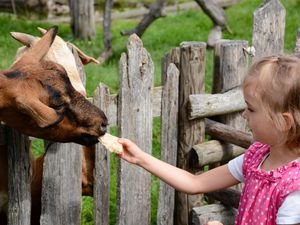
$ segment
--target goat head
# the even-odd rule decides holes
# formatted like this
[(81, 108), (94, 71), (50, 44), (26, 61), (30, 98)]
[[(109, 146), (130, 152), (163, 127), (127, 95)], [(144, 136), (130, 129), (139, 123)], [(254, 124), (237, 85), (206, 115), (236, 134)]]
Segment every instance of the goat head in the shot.
[(106, 132), (107, 119), (104, 113), (99, 109), (88, 101), (84, 96), (74, 89), (63, 66), (53, 62), (42, 59), (47, 53), (53, 42), (57, 32), (58, 27), (51, 27), (47, 32), (12, 65), (10, 69), (0, 73), (0, 119), (10, 126), (28, 135), (54, 141), (65, 142), (74, 142), (85, 145), (91, 145), (98, 142), (97, 138)]

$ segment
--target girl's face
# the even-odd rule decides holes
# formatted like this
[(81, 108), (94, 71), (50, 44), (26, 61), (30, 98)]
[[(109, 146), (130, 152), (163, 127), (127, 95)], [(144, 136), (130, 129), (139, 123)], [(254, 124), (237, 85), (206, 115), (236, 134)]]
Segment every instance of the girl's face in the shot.
[(244, 94), (245, 101), (247, 106), (244, 112), (243, 113), (243, 117), (246, 119), (248, 127), (250, 128), (253, 135), (254, 140), (267, 144), (271, 146), (277, 144), (280, 139), (281, 141), (281, 134), (276, 128), (264, 110), (260, 102), (255, 95), (255, 92), (251, 86), (252, 85), (245, 87)]

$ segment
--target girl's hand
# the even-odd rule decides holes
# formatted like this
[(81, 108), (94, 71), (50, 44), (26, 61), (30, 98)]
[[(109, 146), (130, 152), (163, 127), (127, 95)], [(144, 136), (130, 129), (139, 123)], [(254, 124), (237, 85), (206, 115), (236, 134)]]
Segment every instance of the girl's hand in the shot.
[(223, 225), (221, 222), (217, 221), (210, 221), (205, 225)]
[(140, 165), (140, 163), (143, 159), (143, 157), (145, 154), (138, 146), (128, 139), (122, 138), (121, 137), (118, 141), (123, 147), (123, 152), (117, 155), (121, 158), (133, 164), (137, 164)]

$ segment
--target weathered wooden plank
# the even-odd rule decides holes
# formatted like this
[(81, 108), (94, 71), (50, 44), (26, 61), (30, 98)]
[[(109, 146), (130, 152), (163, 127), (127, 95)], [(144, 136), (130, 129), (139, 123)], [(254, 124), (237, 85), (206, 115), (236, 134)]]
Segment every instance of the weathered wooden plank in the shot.
[[(179, 71), (175, 65), (171, 62), (166, 73), (162, 95), (161, 126), (161, 160), (162, 160), (172, 165), (176, 166), (177, 154), (177, 139), (178, 131), (177, 133), (178, 123), (178, 103)], [(160, 181), (159, 198), (157, 216), (157, 225), (173, 225), (175, 196), (175, 190), (164, 182)]]
[[(120, 77), (120, 86), (118, 116), (118, 123), (120, 131), (120, 136), (128, 138), (132, 140), (146, 152), (151, 154), (152, 144), (152, 114), (151, 93), (153, 86), (154, 65), (149, 54), (143, 46), (142, 41), (134, 34), (129, 37), (127, 48), (127, 54), (122, 53), (119, 65)], [(118, 207), (117, 225), (148, 225), (150, 222), (150, 199), (151, 175), (143, 169), (133, 166), (122, 160), (119, 165), (118, 188), (117, 203)]]
[(224, 206), (236, 208), (236, 209), (238, 208), (241, 194), (241, 192), (231, 188), (227, 188), (229, 189), (226, 189), (214, 192), (204, 194), (207, 196), (215, 199), (221, 202)]
[(151, 94), (152, 104), (152, 116), (155, 117), (161, 116), (161, 106), (162, 102), (161, 104), (162, 98), (162, 87), (154, 87), (152, 90)]
[[(106, 115), (108, 119), (108, 124), (111, 126), (116, 126), (117, 124), (117, 109), (118, 95), (114, 94), (110, 94), (112, 95), (109, 95), (109, 99), (107, 103), (105, 104), (109, 104), (105, 107), (107, 107)], [(152, 105), (152, 115), (153, 117), (157, 117), (161, 115), (161, 102), (162, 88), (161, 86), (159, 87), (154, 87), (151, 93)], [(90, 101), (93, 101), (93, 98), (89, 98)]]
[(162, 75), (161, 82), (163, 86), (166, 79), (166, 72), (171, 62), (172, 63), (178, 68), (180, 67), (180, 48), (178, 47), (171, 49), (168, 53), (163, 56), (161, 60), (161, 72), (162, 70), (161, 77)]
[(285, 18), (286, 13), (284, 8), (279, 0), (265, 0), (263, 4), (255, 10), (253, 17), (253, 25), (252, 44), (256, 51), (255, 55), (254, 60), (258, 59), (261, 57), (275, 54), (282, 53), (284, 49)]
[(252, 135), (251, 134), (244, 131), (238, 130), (231, 126), (221, 123), (209, 119), (205, 119), (205, 129), (207, 134), (216, 139), (235, 144), (242, 147), (247, 148), (248, 148), (251, 143), (253, 143)]
[(189, 98), (188, 111), (189, 109), (189, 119), (201, 118), (219, 115), (222, 115), (230, 113), (244, 110), (246, 105), (245, 104), (242, 90), (239, 88), (237, 89), (230, 90), (222, 94), (204, 94), (190, 95)]
[[(247, 55), (245, 54), (243, 49), (247, 48), (249, 42), (241, 40), (223, 40), (216, 45), (215, 52), (215, 64), (213, 78), (213, 93), (223, 93), (236, 88), (241, 88), (245, 75), (246, 77), (248, 66)], [(245, 119), (242, 116), (242, 111), (223, 115), (218, 117), (215, 119), (238, 130), (245, 131), (247, 128)], [(228, 147), (229, 150), (231, 148), (230, 143)], [(242, 188), (240, 187), (237, 186), (237, 188)], [(230, 142), (232, 143), (232, 138)], [(219, 164), (214, 165), (218, 166)]]
[[(109, 151), (101, 144), (96, 144), (95, 160), (94, 181), (94, 194), (93, 192), (94, 200), (94, 221), (95, 225), (109, 225), (109, 204), (110, 182), (110, 158)], [(100, 83), (96, 89), (94, 93), (93, 103), (100, 108), (101, 108), (105, 115), (108, 115), (109, 107), (111, 98), (108, 87)], [(108, 125), (111, 126), (111, 124)]]
[(6, 127), (5, 131), (7, 139), (8, 166), (8, 225), (30, 225), (31, 209), (31, 167), (29, 151), (30, 149), (30, 143), (28, 137), (11, 128)]
[(294, 52), (295, 55), (300, 58), (300, 27), (299, 25), (296, 38), (296, 42)]
[(212, 205), (207, 205), (195, 208), (193, 208), (192, 213), (192, 225), (203, 225), (210, 221), (216, 220), (219, 221), (224, 224), (229, 225), (233, 225), (236, 212), (234, 209), (225, 207), (219, 204), (210, 204)]
[[(202, 42), (185, 42), (180, 45), (180, 65), (179, 72), (180, 70), (179, 93), (179, 109), (186, 109), (188, 102), (189, 94), (199, 94), (204, 92), (205, 57), (206, 48), (206, 44)], [(183, 169), (189, 170), (188, 169), (187, 155), (195, 144), (202, 142), (204, 139), (204, 123), (200, 119), (192, 120), (188, 120), (188, 114), (187, 110), (179, 110), (178, 125), (178, 151), (177, 166)], [(199, 196), (189, 196), (186, 194), (180, 192), (176, 192), (176, 205), (174, 222), (178, 225), (184, 225), (189, 224), (191, 210), (194, 206), (195, 202), (199, 203)]]
[(47, 142), (46, 152), (47, 151), (44, 163), (42, 194), (42, 202), (41, 225), (60, 225), (71, 224), (80, 225), (81, 209), (81, 146), (73, 143), (69, 144), (53, 143)]
[(206, 142), (195, 145), (194, 145), (192, 150), (190, 154), (190, 161), (191, 165), (195, 168), (200, 168), (206, 165), (209, 165), (220, 162), (225, 162), (235, 157), (244, 153), (245, 149), (239, 146), (233, 145), (227, 145), (216, 140), (212, 140)]

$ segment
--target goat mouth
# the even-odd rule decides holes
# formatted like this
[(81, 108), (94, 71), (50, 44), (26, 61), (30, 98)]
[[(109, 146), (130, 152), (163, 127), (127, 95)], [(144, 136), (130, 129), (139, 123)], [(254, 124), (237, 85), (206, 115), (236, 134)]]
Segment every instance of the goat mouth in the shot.
[(85, 146), (89, 146), (97, 144), (99, 141), (97, 136), (95, 136), (87, 134), (82, 134), (81, 137), (75, 142), (77, 143)]

